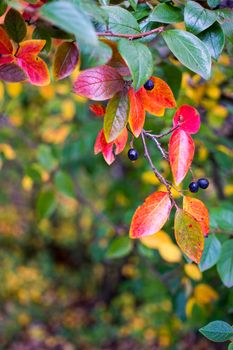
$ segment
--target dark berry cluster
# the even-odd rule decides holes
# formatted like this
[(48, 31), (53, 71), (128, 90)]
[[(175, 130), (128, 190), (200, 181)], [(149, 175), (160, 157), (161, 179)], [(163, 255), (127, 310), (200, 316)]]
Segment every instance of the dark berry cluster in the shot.
[(138, 158), (138, 153), (136, 149), (132, 148), (130, 150), (129, 148), (128, 154), (128, 158), (132, 161), (136, 161)]
[(149, 81), (148, 79), (144, 85), (144, 87), (145, 89), (150, 91), (151, 90), (154, 88), (154, 84), (153, 80), (149, 79)]
[(204, 189), (205, 189), (209, 186), (209, 182), (208, 179), (204, 178), (199, 178), (197, 182), (192, 182), (189, 184), (189, 188), (190, 192), (196, 193), (197, 191), (198, 193), (199, 188)]

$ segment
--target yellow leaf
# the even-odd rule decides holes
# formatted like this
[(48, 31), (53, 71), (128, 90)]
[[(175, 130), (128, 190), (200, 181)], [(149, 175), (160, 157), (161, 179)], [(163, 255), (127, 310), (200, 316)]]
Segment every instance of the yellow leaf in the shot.
[(69, 99), (62, 101), (61, 107), (62, 111), (62, 116), (64, 120), (72, 120), (75, 114), (75, 105), (73, 101)]
[(22, 186), (25, 191), (30, 191), (33, 185), (33, 183), (32, 179), (28, 176), (27, 175), (23, 177), (22, 182)]
[(190, 297), (192, 298), (189, 298), (186, 304), (185, 311), (187, 318), (191, 318), (192, 314), (192, 311), (193, 307), (196, 303), (196, 301), (194, 297)]
[(4, 155), (6, 159), (11, 160), (15, 159), (16, 155), (15, 151), (13, 149), (10, 145), (6, 144), (0, 144), (0, 153), (1, 151)]
[(162, 243), (160, 247), (158, 249), (161, 256), (164, 260), (170, 263), (177, 263), (181, 261), (182, 259), (182, 255), (180, 250), (175, 244), (171, 243)]
[(218, 145), (216, 146), (217, 150), (218, 150), (223, 153), (229, 156), (229, 157), (233, 157), (233, 150), (230, 149), (223, 145)]
[(145, 236), (140, 239), (141, 243), (142, 243), (147, 247), (153, 249), (160, 249), (158, 248), (162, 245), (161, 244), (169, 243), (172, 244), (172, 240), (171, 239), (167, 233), (161, 230), (161, 231), (149, 236)]
[(218, 100), (221, 95), (221, 91), (220, 88), (215, 85), (211, 84), (212, 85), (209, 85), (206, 91), (206, 95), (210, 97), (211, 99)]
[(17, 97), (22, 91), (22, 84), (20, 83), (7, 83), (6, 86), (7, 91), (10, 96), (13, 97)]
[(204, 161), (206, 160), (208, 156), (208, 152), (207, 148), (203, 145), (201, 145), (198, 149), (198, 157), (200, 161)]
[(202, 274), (197, 265), (191, 264), (185, 264), (184, 266), (184, 270), (187, 276), (196, 281), (198, 281), (202, 279)]
[(211, 303), (217, 300), (219, 296), (217, 292), (210, 286), (206, 284), (203, 283), (196, 286), (194, 290), (194, 296), (198, 303), (202, 304), (202, 305)]
[(224, 186), (224, 193), (226, 196), (230, 196), (233, 195), (233, 184), (226, 184), (228, 185)]

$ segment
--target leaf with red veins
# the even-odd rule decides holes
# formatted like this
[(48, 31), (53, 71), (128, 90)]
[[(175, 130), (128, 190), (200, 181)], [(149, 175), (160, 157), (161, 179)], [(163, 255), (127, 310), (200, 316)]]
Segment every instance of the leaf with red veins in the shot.
[(176, 112), (173, 119), (173, 126), (175, 127), (180, 124), (180, 129), (181, 129), (189, 133), (193, 134), (197, 133), (200, 127), (200, 116), (198, 112), (194, 107), (187, 105), (182, 105)]
[(188, 133), (183, 130), (179, 129), (172, 133), (169, 143), (169, 156), (170, 164), (172, 172), (176, 185), (180, 184), (186, 175), (191, 165), (194, 156), (195, 146), (194, 142)]
[(118, 73), (116, 69), (106, 65), (101, 66), (85, 70), (80, 73), (75, 82), (73, 89), (76, 94), (98, 101), (110, 99), (112, 97), (119, 91), (123, 90), (124, 86), (124, 81), (120, 74)]
[(201, 200), (187, 196), (184, 196), (183, 201), (183, 209), (190, 214), (198, 221), (201, 226), (204, 236), (208, 236), (209, 230), (209, 215), (208, 210), (205, 205)]
[(14, 63), (6, 63), (8, 64), (4, 64), (0, 65), (0, 80), (3, 80), (7, 82), (21, 82), (26, 80), (27, 78), (26, 74), (25, 73), (19, 66)]
[(63, 42), (57, 49), (54, 57), (53, 66), (53, 75), (55, 79), (55, 80), (59, 80), (63, 79), (68, 76), (73, 72), (77, 65), (79, 60), (79, 51), (76, 44), (72, 42)]
[[(102, 152), (104, 158), (108, 165), (110, 165), (114, 162), (115, 158), (114, 152), (117, 155), (123, 151), (126, 145), (128, 136), (128, 135), (126, 127), (117, 138), (117, 139), (109, 143), (107, 143), (106, 138), (105, 138), (103, 129), (100, 131), (96, 139), (96, 141), (94, 147), (94, 153), (97, 154), (101, 152)], [(114, 149), (114, 145), (115, 147), (115, 152)]]
[(146, 236), (151, 235), (161, 230), (161, 229), (169, 218), (171, 207), (172, 209), (172, 204), (168, 193), (160, 191), (154, 193), (147, 197), (145, 201), (141, 206), (137, 208), (132, 220), (130, 230), (130, 238), (140, 238)]
[(97, 116), (104, 116), (106, 110), (105, 106), (104, 106), (101, 104), (91, 104), (90, 106), (89, 104), (89, 108), (91, 111), (92, 112)]
[(17, 60), (17, 64), (24, 70), (28, 77), (30, 83), (34, 85), (41, 86), (48, 85), (50, 82), (50, 77), (49, 73), (48, 68), (45, 62), (39, 57), (37, 55), (42, 49), (46, 42), (45, 40), (29, 40), (21, 43), (18, 51), (16, 56)]
[(130, 106), (129, 117), (129, 124), (132, 131), (135, 137), (137, 137), (140, 135), (144, 125), (145, 119), (145, 110), (139, 93), (135, 92), (133, 88), (130, 88), (129, 92), (128, 93)]
[(0, 53), (0, 65), (14, 62), (15, 61), (15, 57), (12, 55), (2, 55), (2, 57)]
[(8, 35), (2, 27), (0, 25), (0, 55), (4, 55), (13, 54), (13, 47), (10, 39)]
[(126, 63), (120, 54), (118, 50), (118, 48), (117, 43), (108, 39), (104, 38), (100, 40), (112, 48), (112, 57), (110, 61), (109, 60), (108, 65), (116, 69), (120, 75), (125, 76), (130, 76), (130, 71)]

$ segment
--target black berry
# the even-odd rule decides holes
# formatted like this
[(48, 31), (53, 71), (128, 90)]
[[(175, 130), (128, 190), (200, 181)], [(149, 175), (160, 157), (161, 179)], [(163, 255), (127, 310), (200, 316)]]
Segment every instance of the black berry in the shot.
[(154, 83), (150, 78), (149, 81), (148, 79), (144, 85), (144, 88), (147, 90), (152, 90), (154, 87)]
[(189, 188), (190, 192), (196, 193), (197, 191), (198, 193), (199, 186), (197, 182), (192, 182), (189, 184)]
[(209, 181), (208, 180), (204, 178), (199, 178), (201, 179), (197, 179), (199, 180), (197, 181), (200, 188), (205, 189), (209, 186)]
[(130, 150), (129, 148), (128, 154), (128, 158), (132, 161), (134, 161), (138, 159), (138, 154), (137, 150), (136, 150), (132, 148)]

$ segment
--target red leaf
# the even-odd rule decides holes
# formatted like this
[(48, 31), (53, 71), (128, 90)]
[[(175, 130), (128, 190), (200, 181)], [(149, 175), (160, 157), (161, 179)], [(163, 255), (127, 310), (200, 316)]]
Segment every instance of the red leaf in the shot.
[(106, 110), (105, 106), (104, 106), (100, 104), (92, 104), (88, 106), (90, 107), (89, 108), (91, 111), (92, 112), (98, 116), (104, 116)]
[(137, 208), (132, 220), (130, 230), (130, 237), (133, 238), (142, 238), (140, 237), (151, 235), (157, 232), (162, 228), (169, 217), (172, 205), (169, 196), (168, 192), (156, 192), (146, 198), (145, 202), (141, 206)]
[(50, 79), (48, 68), (45, 62), (40, 58), (37, 55), (42, 49), (46, 42), (45, 40), (28, 40), (20, 43), (20, 47), (16, 56), (18, 65), (25, 71), (31, 84), (40, 86), (49, 85)]
[(12, 54), (13, 52), (13, 48), (12, 44), (8, 35), (2, 27), (0, 25), (0, 54)]
[(12, 55), (10, 54), (8, 55), (3, 55), (2, 57), (0, 53), (0, 65), (10, 63), (14, 61), (15, 59), (16, 58)]
[(79, 57), (79, 51), (75, 43), (71, 42), (64, 42), (57, 48), (54, 59), (53, 66), (53, 73), (55, 80), (59, 80), (63, 79), (71, 74), (75, 68), (78, 63)]
[(194, 107), (187, 105), (182, 105), (176, 112), (173, 119), (173, 126), (176, 127), (179, 123), (181, 129), (189, 133), (193, 134), (197, 133), (200, 127), (200, 116), (198, 112)]
[(183, 209), (190, 214), (200, 223), (204, 236), (208, 236), (209, 230), (209, 217), (208, 210), (202, 201), (198, 199), (186, 196), (184, 196), (183, 201)]
[(189, 134), (183, 130), (179, 129), (174, 131), (170, 139), (169, 144), (169, 156), (172, 173), (175, 181), (176, 185), (180, 184), (186, 175), (192, 162), (194, 154), (195, 146), (193, 141)]
[(10, 64), (6, 64), (0, 65), (0, 80), (3, 80), (7, 82), (19, 82), (24, 81), (28, 78), (27, 77), (23, 70), (14, 63), (8, 63)]
[(140, 95), (136, 92), (131, 87), (128, 93), (130, 105), (129, 120), (129, 124), (132, 131), (137, 138), (140, 134), (144, 125), (145, 119), (145, 110), (142, 103)]
[(96, 139), (96, 141), (94, 147), (94, 153), (97, 154), (101, 152), (102, 152), (104, 158), (108, 165), (112, 164), (115, 159), (114, 150), (114, 144), (115, 146), (115, 153), (116, 155), (122, 152), (126, 146), (128, 135), (127, 129), (125, 128), (118, 137), (117, 139), (109, 143), (107, 143), (106, 138), (105, 138), (103, 129), (100, 131)]
[(74, 92), (79, 95), (95, 100), (99, 101), (100, 100), (106, 100), (114, 96), (114, 94), (123, 89), (124, 85), (124, 81), (119, 73), (113, 68), (106, 65), (101, 66), (85, 70), (79, 74), (77, 79), (74, 84)]

